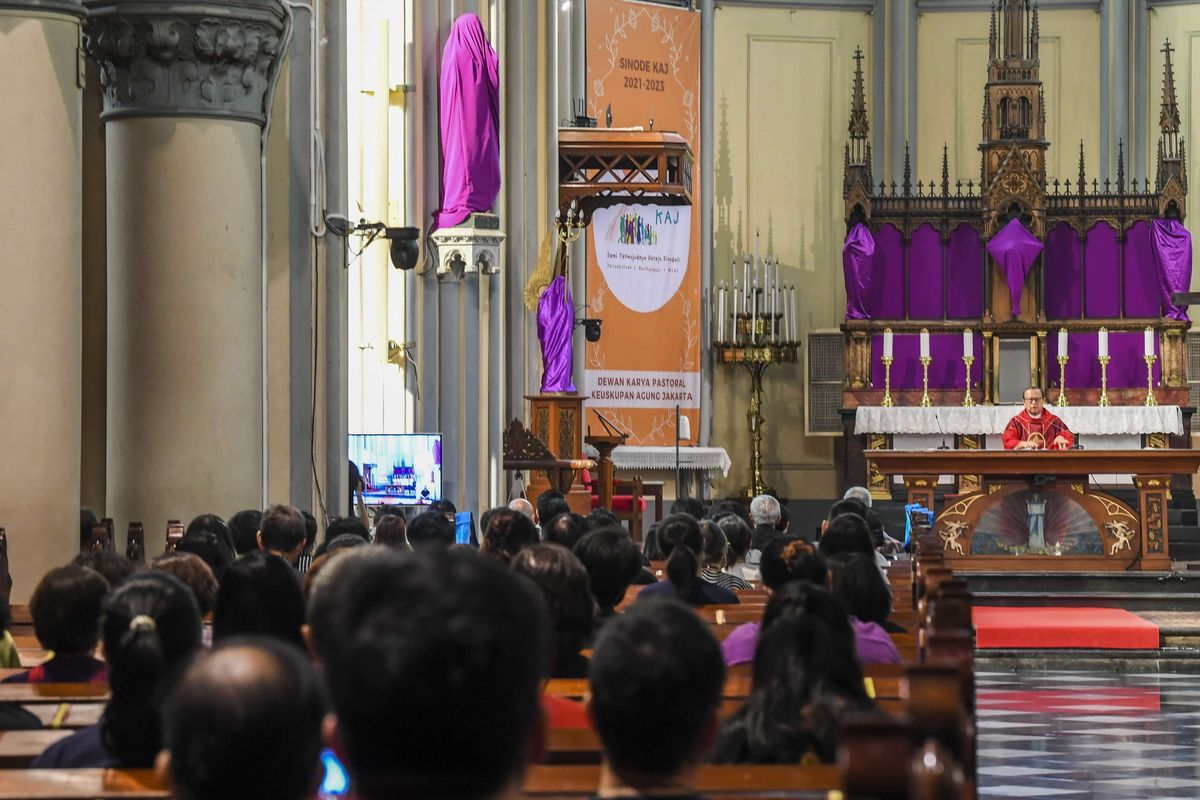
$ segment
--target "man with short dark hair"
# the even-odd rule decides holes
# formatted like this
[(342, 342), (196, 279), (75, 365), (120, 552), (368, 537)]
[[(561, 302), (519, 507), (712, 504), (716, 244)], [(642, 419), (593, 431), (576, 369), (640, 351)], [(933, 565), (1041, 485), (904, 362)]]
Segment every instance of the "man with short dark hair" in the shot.
[(568, 549), (572, 549), (586, 531), (586, 521), (584, 517), (575, 513), (568, 512), (554, 517), (542, 528), (541, 534), (543, 541), (560, 545)]
[(411, 547), (415, 550), (429, 547), (436, 548), (447, 548), (455, 543), (455, 527), (443, 514), (432, 511), (427, 511), (417, 515), (408, 521), (406, 528), (406, 537)]
[(546, 736), (538, 695), (546, 666), (548, 627), (545, 605), (531, 584), (490, 559), (462, 551), (426, 550), (404, 555), (373, 547), (373, 556), (340, 563), (325, 611), (311, 622), (336, 712), (335, 749), (347, 767), (356, 796), (368, 800), (397, 797), (492, 798), (519, 791), (525, 765), (539, 757)]
[(304, 548), (306, 541), (306, 528), (304, 518), (297, 509), (286, 505), (272, 505), (262, 516), (261, 527), (257, 535), (258, 546), (261, 550), (280, 557), (294, 566)]
[(537, 498), (536, 503), (537, 513), (535, 521), (540, 525), (547, 523), (557, 515), (571, 512), (565, 496), (561, 491), (551, 489), (540, 494)]
[(675, 599), (642, 601), (608, 622), (595, 643), (589, 674), (591, 693), (588, 709), (604, 749), (598, 797), (632, 797), (657, 795), (683, 797), (695, 794), (698, 771), (716, 737), (719, 724), (718, 710), (726, 671), (717, 641), (693, 610)]
[(1012, 418), (1007, 425), (1002, 436), (1004, 448), (1010, 450), (1028, 450), (1067, 449), (1073, 447), (1075, 443), (1074, 436), (1061, 419), (1045, 409), (1042, 389), (1036, 386), (1029, 386), (1023, 392), (1023, 410)]
[(228, 524), (236, 553), (240, 556), (259, 549), (258, 534), (262, 527), (263, 511), (249, 509), (238, 512), (231, 517)]
[(321, 729), (326, 713), (321, 685), (310, 662), (296, 649), (273, 640), (248, 637), (232, 640), (192, 665), (181, 678), (168, 701), (164, 716), (164, 749), (158, 757), (159, 772), (169, 773), (174, 794), (181, 800), (305, 800), (315, 795), (321, 776)]

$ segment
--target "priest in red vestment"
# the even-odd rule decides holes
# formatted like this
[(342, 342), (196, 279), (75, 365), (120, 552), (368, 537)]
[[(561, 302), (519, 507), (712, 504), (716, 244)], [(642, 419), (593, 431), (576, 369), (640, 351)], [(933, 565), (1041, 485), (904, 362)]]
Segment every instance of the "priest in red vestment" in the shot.
[(1043, 394), (1039, 387), (1028, 387), (1023, 394), (1024, 410), (1012, 418), (1003, 432), (1003, 442), (1005, 449), (1013, 450), (1048, 449), (1066, 449), (1074, 446), (1074, 436), (1061, 419), (1044, 409)]

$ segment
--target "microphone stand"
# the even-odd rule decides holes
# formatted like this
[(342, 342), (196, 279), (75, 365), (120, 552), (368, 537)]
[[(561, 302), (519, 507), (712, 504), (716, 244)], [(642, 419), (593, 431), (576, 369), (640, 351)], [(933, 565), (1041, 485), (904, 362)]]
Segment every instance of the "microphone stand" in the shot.
[(677, 498), (681, 496), (682, 489), (680, 459), (680, 415), (681, 409), (678, 403), (675, 407), (675, 466), (676, 480), (675, 493)]

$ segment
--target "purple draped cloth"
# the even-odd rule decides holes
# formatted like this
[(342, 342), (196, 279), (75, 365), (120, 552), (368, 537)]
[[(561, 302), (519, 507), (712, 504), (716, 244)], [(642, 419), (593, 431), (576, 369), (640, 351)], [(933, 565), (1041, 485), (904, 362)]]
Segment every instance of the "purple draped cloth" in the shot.
[(498, 56), (488, 41), (478, 16), (468, 13), (459, 17), (454, 23), (443, 53), (439, 92), (442, 159), (441, 209), (435, 213), (435, 228), (451, 227), (460, 223), (472, 213), (491, 210), (500, 188), (498, 76)]
[(1030, 268), (1043, 248), (1043, 244), (1026, 229), (1018, 219), (1013, 219), (987, 243), (986, 249), (1001, 267), (1006, 277), (1011, 297), (1012, 314), (1015, 318), (1020, 312), (1020, 300), (1026, 278)]
[(572, 379), (572, 336), (575, 323), (574, 311), (570, 291), (564, 276), (558, 276), (546, 288), (539, 300), (537, 314), (537, 329), (542, 351), (543, 373), (540, 392), (576, 392)]
[(862, 223), (856, 223), (848, 233), (843, 249), (843, 266), (847, 300), (846, 307), (846, 319), (870, 319), (869, 299), (872, 286), (872, 262), (875, 249), (875, 241), (867, 226)]
[(1186, 306), (1178, 306), (1172, 302), (1172, 293), (1189, 291), (1191, 279), (1191, 235), (1180, 221), (1172, 219), (1154, 219), (1151, 228), (1151, 247), (1157, 268), (1163, 308), (1168, 319), (1187, 321)]

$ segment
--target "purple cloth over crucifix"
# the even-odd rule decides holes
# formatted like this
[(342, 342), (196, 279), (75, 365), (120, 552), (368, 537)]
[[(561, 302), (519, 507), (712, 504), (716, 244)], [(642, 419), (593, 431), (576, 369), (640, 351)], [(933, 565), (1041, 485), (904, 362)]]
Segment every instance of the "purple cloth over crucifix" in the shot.
[(986, 249), (1002, 268), (1009, 287), (1013, 317), (1019, 316), (1020, 311), (1020, 300), (1026, 278), (1030, 268), (1043, 248), (1043, 244), (1026, 229), (1018, 219), (1013, 219), (987, 243)]
[(874, 238), (865, 224), (857, 222), (848, 233), (843, 249), (843, 267), (847, 299), (846, 319), (871, 319), (869, 301), (872, 284), (872, 265), (875, 248)]
[(490, 210), (495, 202), (500, 186), (499, 133), (499, 82), (497, 54), (488, 41), (479, 18), (473, 14), (463, 14), (454, 23), (444, 49), (440, 77), (439, 108), (442, 157), (441, 209), (435, 213), (435, 228), (451, 227), (460, 223), (472, 213)]
[(537, 330), (542, 352), (543, 373), (540, 391), (544, 393), (559, 392), (576, 392), (572, 379), (572, 336), (575, 323), (574, 310), (570, 291), (565, 276), (560, 275), (551, 282), (539, 299), (537, 314)]
[(1186, 306), (1179, 306), (1173, 303), (1171, 298), (1173, 293), (1188, 291), (1191, 280), (1191, 235), (1180, 221), (1172, 219), (1154, 219), (1151, 228), (1151, 247), (1157, 267), (1163, 308), (1168, 319), (1183, 321), (1187, 320)]

